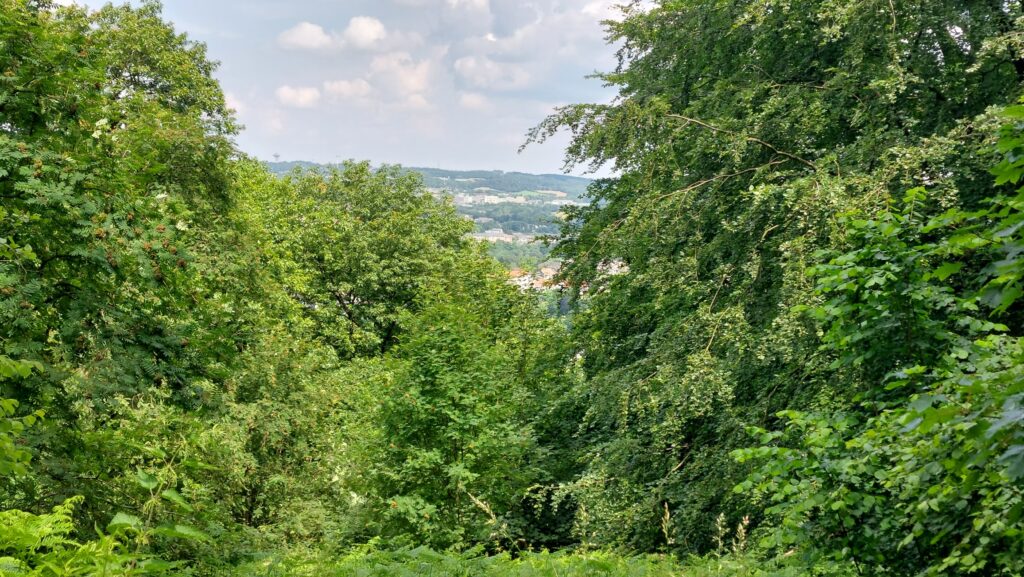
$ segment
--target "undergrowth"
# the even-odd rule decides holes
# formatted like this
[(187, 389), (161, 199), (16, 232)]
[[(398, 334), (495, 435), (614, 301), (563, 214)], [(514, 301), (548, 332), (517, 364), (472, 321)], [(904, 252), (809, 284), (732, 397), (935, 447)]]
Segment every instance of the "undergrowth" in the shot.
[[(526, 553), (514, 558), (508, 555), (486, 556), (437, 552), (426, 548), (417, 548), (394, 551), (361, 551), (333, 560), (316, 554), (294, 554), (286, 558), (266, 559), (238, 567), (230, 576), (275, 577), (532, 577), (801, 577), (811, 575), (806, 568), (788, 567), (785, 559), (766, 561), (743, 555), (712, 556), (707, 558), (692, 558), (684, 562), (665, 555), (625, 556), (609, 552), (544, 553)], [(848, 574), (837, 568), (824, 568), (813, 575), (840, 577)]]

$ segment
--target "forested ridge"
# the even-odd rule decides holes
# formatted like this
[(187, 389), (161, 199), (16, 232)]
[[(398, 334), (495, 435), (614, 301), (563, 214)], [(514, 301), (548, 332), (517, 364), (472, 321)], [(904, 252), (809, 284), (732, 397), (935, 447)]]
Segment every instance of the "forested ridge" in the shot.
[[(482, 190), (512, 193), (530, 190), (554, 190), (566, 193), (573, 198), (582, 196), (586, 191), (591, 179), (566, 175), (552, 174), (532, 174), (517, 172), (478, 170), (449, 170), (437, 168), (405, 167), (408, 171), (420, 174), (423, 178), (425, 186), (452, 192), (471, 192)], [(269, 170), (279, 174), (286, 174), (295, 168), (306, 169), (322, 168), (324, 165), (306, 161), (278, 161), (268, 163)]]
[(204, 48), (164, 22), (159, 2), (91, 10), (39, 0), (0, 0), (0, 574), (37, 576), (602, 575), (920, 576), (1024, 574), (1024, 107), (1024, 4), (1003, 1), (875, 0), (665, 0), (627, 3), (607, 28), (619, 66), (597, 76), (619, 92), (613, 103), (564, 105), (526, 136), (531, 143), (568, 131), (567, 166), (606, 167), (616, 174), (589, 187), (588, 206), (569, 207), (554, 248), (572, 312), (555, 318), (536, 294), (516, 289), (449, 200), (434, 198), (416, 173), (359, 162), (276, 175), (235, 147), (238, 127)]

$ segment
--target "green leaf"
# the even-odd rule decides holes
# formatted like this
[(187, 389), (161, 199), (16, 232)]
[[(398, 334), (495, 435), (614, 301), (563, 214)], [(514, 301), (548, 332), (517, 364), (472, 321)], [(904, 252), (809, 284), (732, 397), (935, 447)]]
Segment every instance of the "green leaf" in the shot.
[(963, 268), (964, 264), (955, 262), (948, 262), (943, 264), (932, 272), (930, 276), (939, 280), (944, 281), (954, 274), (958, 273)]
[(1018, 286), (1014, 285), (1005, 287), (1000, 291), (998, 305), (995, 309), (995, 313), (1002, 313), (1009, 309), (1009, 307), (1021, 297), (1024, 293)]
[(118, 512), (110, 522), (107, 527), (107, 530), (112, 532), (121, 529), (129, 528), (137, 530), (141, 530), (142, 526), (142, 520), (136, 516), (121, 512)]
[(30, 568), (21, 561), (12, 557), (0, 557), (0, 575), (8, 576), (9, 575), (21, 575), (28, 574)]
[(179, 524), (163, 524), (155, 529), (153, 533), (165, 536), (198, 541), (207, 541), (211, 538), (204, 532), (191, 526)]
[(1004, 115), (1012, 119), (1024, 119), (1024, 106), (1020, 105), (1015, 105), (1007, 107), (1003, 110)]
[(160, 493), (163, 498), (171, 502), (188, 511), (192, 511), (193, 509), (189, 503), (174, 489), (167, 489)]
[(139, 485), (148, 490), (154, 490), (158, 485), (158, 481), (156, 477), (140, 469), (137, 472), (137, 481)]

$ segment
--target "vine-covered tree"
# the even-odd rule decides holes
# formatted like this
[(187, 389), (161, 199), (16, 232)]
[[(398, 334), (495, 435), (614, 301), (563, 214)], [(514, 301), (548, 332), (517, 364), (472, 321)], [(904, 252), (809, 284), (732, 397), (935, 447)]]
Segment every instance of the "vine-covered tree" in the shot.
[(757, 500), (730, 491), (746, 472), (728, 456), (728, 449), (748, 443), (744, 426), (776, 424), (775, 413), (783, 409), (845, 407), (857, 396), (876, 389), (889, 369), (915, 364), (922, 334), (876, 333), (887, 360), (833, 365), (834, 352), (819, 350), (819, 326), (797, 306), (820, 302), (804, 269), (818, 262), (817, 251), (839, 245), (848, 233), (838, 216), (856, 209), (871, 215), (914, 186), (928, 186), (932, 205), (976, 207), (991, 192), (983, 150), (995, 128), (991, 107), (1011, 103), (1020, 91), (1024, 62), (1020, 32), (1021, 5), (1013, 2), (858, 1), (710, 2), (684, 0), (628, 4), (620, 21), (608, 22), (609, 40), (620, 43), (618, 68), (599, 77), (619, 91), (614, 103), (564, 106), (535, 129), (530, 138), (539, 141), (563, 129), (571, 133), (567, 164), (608, 165), (620, 175), (592, 186), (590, 207), (574, 209), (555, 253), (567, 260), (563, 275), (579, 293), (574, 321), (575, 338), (587, 380), (575, 395), (585, 466), (568, 486), (578, 505), (577, 527), (580, 537), (597, 543), (707, 550), (720, 511), (733, 523), (760, 510)]

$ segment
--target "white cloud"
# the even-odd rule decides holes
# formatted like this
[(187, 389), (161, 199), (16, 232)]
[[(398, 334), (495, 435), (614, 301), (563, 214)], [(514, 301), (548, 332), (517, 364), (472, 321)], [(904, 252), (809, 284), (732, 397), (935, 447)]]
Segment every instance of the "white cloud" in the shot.
[(368, 16), (355, 16), (350, 19), (345, 29), (340, 32), (327, 30), (322, 26), (308, 22), (302, 22), (278, 35), (278, 45), (286, 49), (314, 51), (327, 51), (342, 50), (348, 48), (367, 51), (381, 51), (402, 47), (409, 48), (420, 45), (423, 40), (419, 34), (389, 31), (381, 20)]
[(386, 28), (382, 22), (376, 18), (364, 16), (358, 16), (352, 18), (342, 35), (342, 38), (345, 45), (349, 45), (362, 50), (368, 50), (376, 47), (382, 43), (387, 37), (388, 33)]
[(281, 85), (275, 92), (278, 101), (283, 105), (295, 108), (311, 108), (317, 105), (320, 100), (321, 96), (319, 89), (312, 87), (293, 87), (286, 85)]
[(462, 47), (472, 55), (486, 55), (495, 60), (525, 62), (541, 67), (548, 63), (574, 60), (594, 66), (593, 57), (595, 52), (605, 52), (604, 30), (600, 22), (620, 16), (615, 0), (596, 0), (581, 6), (580, 11), (549, 11), (538, 15), (535, 19), (502, 35), (489, 34), (467, 38)]
[(515, 90), (522, 89), (528, 86), (531, 80), (530, 73), (522, 66), (512, 63), (499, 63), (484, 55), (468, 56), (457, 59), (454, 64), (455, 71), (466, 81), (474, 87), (493, 90)]
[(378, 80), (386, 88), (400, 96), (407, 97), (414, 94), (421, 94), (429, 90), (431, 74), (433, 67), (430, 60), (415, 61), (407, 52), (394, 52), (375, 57), (370, 64), (371, 77)]
[(466, 109), (478, 111), (485, 111), (491, 108), (490, 100), (482, 94), (470, 92), (462, 92), (459, 97), (459, 102), (460, 106)]
[(278, 44), (283, 47), (288, 49), (311, 50), (321, 50), (329, 48), (335, 44), (334, 40), (321, 26), (307, 22), (302, 22), (297, 25), (281, 33), (278, 37)]
[[(278, 151), (286, 157), (328, 161), (350, 156), (386, 161), (510, 169), (556, 170), (560, 160), (559, 141), (515, 155), (524, 133), (545, 117), (552, 102), (605, 101), (611, 93), (583, 77), (594, 70), (606, 70), (614, 66), (614, 48), (606, 47), (600, 19), (619, 16), (613, 5), (623, 0), (380, 0), (369, 2), (333, 0), (295, 3), (252, 14), (215, 9), (218, 16), (201, 21), (205, 26), (236, 31), (248, 41), (271, 42), (276, 49), (260, 53), (259, 67), (231, 67), (228, 102), (249, 129), (239, 140), (246, 150), (266, 156)], [(239, 44), (237, 54), (255, 54), (260, 46)], [(292, 20), (276, 28), (273, 22), (290, 13)], [(355, 131), (366, 136), (354, 141), (343, 136)], [(221, 57), (227, 62), (237, 57), (226, 51)]]
[(225, 105), (230, 109), (234, 110), (239, 115), (246, 113), (247, 108), (244, 102), (242, 101), (231, 92), (225, 92)]
[(430, 103), (422, 94), (412, 94), (404, 100), (402, 107), (411, 110), (425, 110), (430, 108)]
[(371, 84), (364, 79), (360, 78), (353, 80), (345, 80), (329, 81), (324, 83), (324, 90), (327, 94), (343, 100), (359, 99), (367, 97), (373, 90)]
[(490, 6), (489, 0), (446, 0), (447, 5), (451, 8), (456, 9), (481, 10), (488, 10)]
[(453, 10), (488, 10), (491, 5), (490, 0), (391, 0), (393, 4), (406, 7), (427, 8), (434, 10), (441, 8), (445, 8)]
[(621, 15), (621, 11), (616, 8), (619, 3), (615, 0), (596, 0), (587, 4), (581, 9), (581, 13), (591, 17), (602, 21), (616, 18)]

